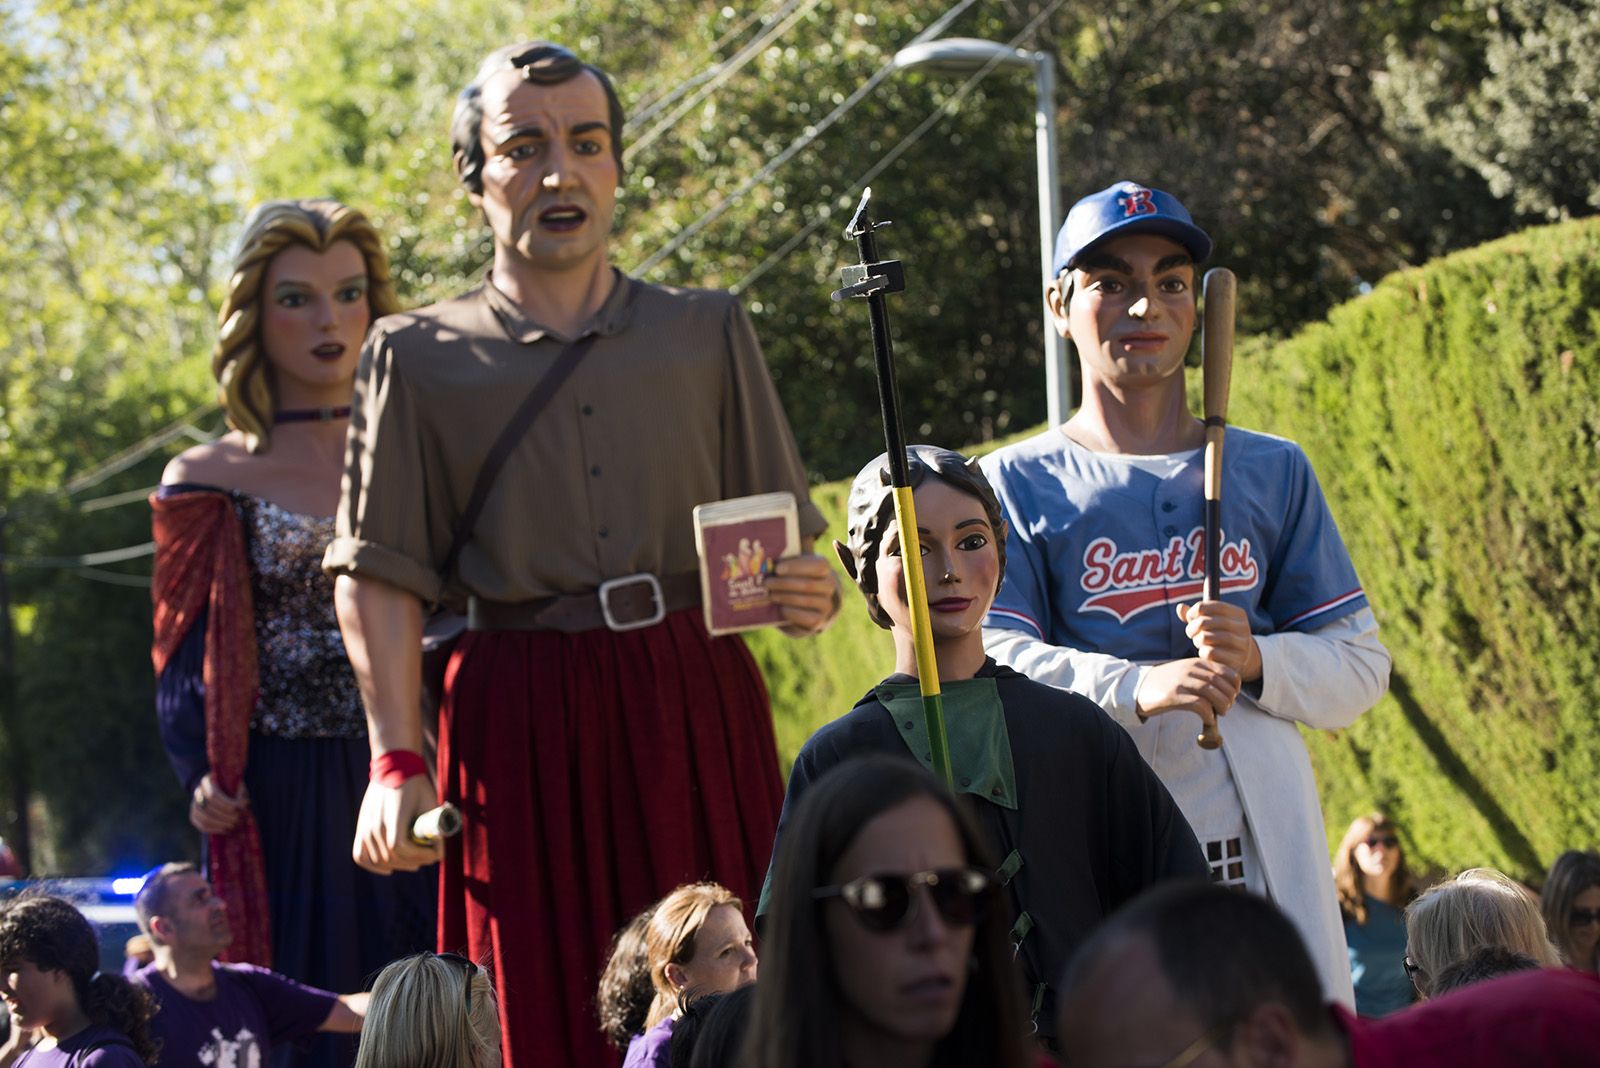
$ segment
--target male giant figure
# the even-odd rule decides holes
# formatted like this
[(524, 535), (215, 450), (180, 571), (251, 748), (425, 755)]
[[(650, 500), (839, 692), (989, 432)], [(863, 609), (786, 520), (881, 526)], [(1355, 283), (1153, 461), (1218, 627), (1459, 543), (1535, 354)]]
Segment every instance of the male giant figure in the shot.
[[(412, 818), (437, 800), (420, 762), (419, 640), (425, 603), (469, 604), (471, 627), (451, 660), (441, 709), (438, 794), (461, 807), (467, 829), (444, 853), (439, 944), (493, 964), (502, 1001), (506, 1055), (524, 1063), (603, 1065), (611, 1057), (588, 1008), (610, 935), (637, 910), (684, 881), (712, 878), (753, 900), (772, 842), (782, 791), (765, 688), (741, 640), (708, 638), (701, 619), (691, 509), (700, 502), (787, 489), (800, 501), (805, 554), (782, 562), (769, 584), (793, 635), (819, 631), (838, 609), (838, 588), (828, 565), (809, 548), (825, 522), (808, 500), (805, 473), (745, 312), (728, 293), (653, 287), (610, 267), (607, 248), (621, 163), (622, 109), (606, 75), (558, 46), (534, 42), (493, 52), (459, 98), (451, 130), (456, 173), (493, 232), (493, 270), (469, 294), (375, 324), (363, 353), (338, 535), (328, 551), (345, 641), (367, 704), (375, 773), (358, 821), (355, 858), (376, 871), (408, 870), (435, 858), (408, 838)], [(568, 342), (590, 335), (593, 345), (510, 455), (455, 566), (441, 576), (448, 546), (489, 447)]]
[[(1343, 728), (1376, 702), (1386, 688), (1391, 661), (1308, 460), (1290, 440), (1230, 428), (1224, 460), (1220, 600), (1200, 601), (1203, 556), (1202, 423), (1188, 410), (1183, 365), (1196, 321), (1196, 266), (1210, 255), (1211, 241), (1175, 197), (1126, 181), (1077, 202), (1060, 233), (1048, 302), (1058, 330), (1075, 343), (1082, 371), (1083, 403), (1067, 423), (991, 455), (984, 464), (1010, 520), (1006, 582), (985, 622), (986, 647), (995, 658), (1037, 679), (1089, 695), (1125, 727), (1174, 797), (1206, 850), (1215, 881), (1246, 886), (1275, 900), (1299, 925), (1329, 996), (1347, 1005), (1354, 1001), (1343, 933), (1329, 873), (1325, 831), (1309, 761), (1297, 727)], [(1226, 714), (1221, 750), (1200, 750), (1194, 713), (1206, 720)]]

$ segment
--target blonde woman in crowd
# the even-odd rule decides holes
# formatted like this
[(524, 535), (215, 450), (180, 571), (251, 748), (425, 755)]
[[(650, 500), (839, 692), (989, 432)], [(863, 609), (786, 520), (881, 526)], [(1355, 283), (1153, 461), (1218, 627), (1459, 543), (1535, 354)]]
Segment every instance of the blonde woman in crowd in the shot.
[(455, 954), (426, 953), (398, 960), (382, 970), (374, 984), (354, 1068), (498, 1068), (501, 1063), (500, 1028), (496, 995), (489, 974), (466, 957)]
[(1414, 879), (1408, 869), (1397, 827), (1380, 812), (1357, 818), (1348, 829), (1334, 857), (1334, 879), (1347, 942), (1357, 1012), (1363, 1016), (1383, 1016), (1411, 1004), (1416, 994), (1402, 966), (1407, 948), (1403, 910), (1418, 895)]
[(669, 1060), (672, 1026), (683, 1000), (692, 996), (728, 992), (756, 980), (757, 962), (751, 935), (742, 912), (742, 901), (716, 883), (697, 883), (679, 887), (656, 905), (644, 935), (648, 973), (655, 992), (642, 1032), (629, 1046), (623, 1068), (666, 1068)]
[(1541, 895), (1541, 905), (1550, 938), (1562, 952), (1569, 967), (1590, 974), (1597, 974), (1597, 955), (1600, 951), (1600, 854), (1590, 851), (1565, 851), (1552, 865)]
[[(206, 839), (207, 875), (229, 906), (234, 937), (227, 959), (264, 965), (314, 987), (354, 992), (388, 961), (432, 945), (432, 874), (371, 875), (351, 859), (350, 834), (368, 784), (370, 757), (364, 711), (334, 614), (332, 582), (321, 572), (321, 556), (333, 534), (356, 368), (365, 337), (374, 319), (398, 310), (381, 237), (362, 213), (331, 199), (263, 202), (247, 218), (233, 256), (211, 363), (230, 430), (217, 440), (192, 447), (169, 462), (152, 505), (157, 553), (154, 578), (156, 705), (163, 745), (190, 803), (189, 821)], [(323, 1036), (311, 1046), (309, 1066), (347, 1066), (356, 1048), (350, 1036)]]
[(1432, 994), (1435, 979), (1447, 968), (1488, 947), (1497, 947), (1529, 957), (1542, 967), (1560, 967), (1562, 958), (1548, 937), (1537, 899), (1524, 887), (1495, 869), (1471, 869), (1423, 893), (1406, 909), (1407, 955), (1404, 966), (1424, 999)]

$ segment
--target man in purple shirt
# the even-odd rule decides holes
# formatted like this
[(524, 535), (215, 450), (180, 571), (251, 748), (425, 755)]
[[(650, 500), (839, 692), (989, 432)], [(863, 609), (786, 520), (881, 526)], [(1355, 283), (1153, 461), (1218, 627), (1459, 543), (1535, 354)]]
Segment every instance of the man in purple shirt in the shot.
[(154, 950), (154, 961), (132, 977), (148, 989), (160, 1007), (150, 1027), (161, 1046), (157, 1068), (264, 1068), (270, 1063), (273, 1046), (324, 1031), (359, 1033), (367, 1009), (368, 993), (341, 995), (301, 985), (275, 972), (255, 966), (217, 963), (215, 959), (232, 941), (226, 906), (192, 864), (167, 863), (146, 879), (134, 902), (139, 921)]

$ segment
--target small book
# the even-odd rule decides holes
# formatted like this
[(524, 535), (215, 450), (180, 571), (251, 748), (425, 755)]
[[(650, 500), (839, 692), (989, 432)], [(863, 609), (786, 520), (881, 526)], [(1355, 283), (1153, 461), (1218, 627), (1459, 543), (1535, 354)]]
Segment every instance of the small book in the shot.
[(706, 627), (713, 636), (782, 623), (781, 610), (770, 599), (764, 583), (778, 559), (799, 554), (798, 506), (792, 493), (782, 492), (738, 498), (699, 505), (692, 511), (699, 557)]

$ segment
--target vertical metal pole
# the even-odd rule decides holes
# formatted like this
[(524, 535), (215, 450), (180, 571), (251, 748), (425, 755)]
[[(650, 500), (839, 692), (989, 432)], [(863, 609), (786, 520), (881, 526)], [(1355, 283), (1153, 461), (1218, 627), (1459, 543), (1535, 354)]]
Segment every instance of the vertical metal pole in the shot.
[(3, 746), (3, 767), (9, 783), (0, 799), (0, 827), (7, 829), (6, 840), (24, 873), (32, 872), (31, 839), (28, 810), (29, 794), (26, 751), (21, 733), (21, 716), (16, 704), (15, 646), (9, 590), (5, 572), (7, 510), (9, 483), (8, 473), (0, 472), (0, 742)]
[[(1036, 113), (1035, 117), (1042, 287), (1050, 284), (1055, 239), (1060, 223), (1060, 179), (1056, 127), (1056, 92), (1053, 54), (1045, 51), (1030, 53), (1035, 69), (1036, 93)], [(1047, 412), (1051, 425), (1059, 425), (1069, 417), (1074, 406), (1066, 340), (1057, 333), (1041, 288), (1040, 296), (1045, 342)]]

